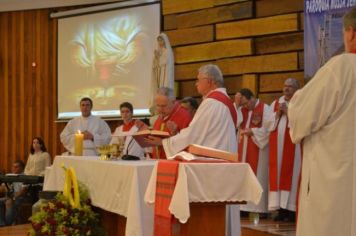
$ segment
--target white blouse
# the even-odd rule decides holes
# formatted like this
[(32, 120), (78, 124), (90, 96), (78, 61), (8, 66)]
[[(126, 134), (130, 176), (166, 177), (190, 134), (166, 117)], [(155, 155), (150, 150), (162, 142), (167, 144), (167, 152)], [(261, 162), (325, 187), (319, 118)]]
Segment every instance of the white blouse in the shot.
[(51, 158), (48, 152), (40, 152), (38, 153), (30, 154), (28, 159), (26, 165), (24, 172), (27, 175), (34, 175), (43, 176), (45, 171), (46, 167), (51, 165)]

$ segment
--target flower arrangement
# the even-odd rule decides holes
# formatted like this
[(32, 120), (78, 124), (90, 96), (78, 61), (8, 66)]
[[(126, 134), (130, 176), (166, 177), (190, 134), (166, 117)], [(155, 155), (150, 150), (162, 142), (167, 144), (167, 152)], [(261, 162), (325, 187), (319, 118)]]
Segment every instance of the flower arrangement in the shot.
[(58, 193), (54, 199), (42, 205), (39, 212), (35, 213), (30, 219), (31, 223), (31, 228), (29, 232), (29, 236), (87, 236), (92, 235), (96, 236), (105, 235), (104, 231), (100, 226), (98, 216), (92, 209), (90, 204), (89, 193), (84, 185), (77, 182), (74, 170), (71, 168), (66, 169), (66, 178), (64, 192), (62, 193)]

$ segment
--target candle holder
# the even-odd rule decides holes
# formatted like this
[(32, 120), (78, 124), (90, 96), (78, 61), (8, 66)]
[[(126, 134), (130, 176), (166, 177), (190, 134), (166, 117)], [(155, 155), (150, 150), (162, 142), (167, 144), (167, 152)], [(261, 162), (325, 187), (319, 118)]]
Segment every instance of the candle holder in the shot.
[(112, 144), (110, 145), (104, 145), (96, 148), (97, 151), (100, 155), (100, 160), (108, 160), (119, 159), (121, 158), (124, 146), (121, 144)]
[(100, 160), (109, 160), (111, 156), (111, 152), (110, 154), (111, 149), (111, 145), (104, 145), (96, 148), (97, 151), (100, 155)]

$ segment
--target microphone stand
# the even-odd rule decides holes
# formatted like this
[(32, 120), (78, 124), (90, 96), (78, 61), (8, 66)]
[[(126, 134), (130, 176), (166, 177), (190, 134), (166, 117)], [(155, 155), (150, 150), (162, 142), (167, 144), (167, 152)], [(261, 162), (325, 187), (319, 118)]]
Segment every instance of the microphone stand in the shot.
[(122, 155), (122, 160), (132, 161), (133, 160), (140, 160), (140, 158), (136, 156), (127, 154), (129, 153), (129, 148), (134, 139), (131, 135), (131, 139), (127, 146), (126, 154), (123, 157)]

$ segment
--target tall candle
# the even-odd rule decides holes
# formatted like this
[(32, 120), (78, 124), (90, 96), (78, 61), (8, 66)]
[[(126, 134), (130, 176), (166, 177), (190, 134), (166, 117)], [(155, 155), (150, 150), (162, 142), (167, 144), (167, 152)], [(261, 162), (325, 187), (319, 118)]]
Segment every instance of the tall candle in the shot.
[(82, 156), (83, 154), (83, 144), (84, 134), (81, 133), (79, 129), (78, 131), (75, 135), (75, 139), (74, 154), (77, 156)]

